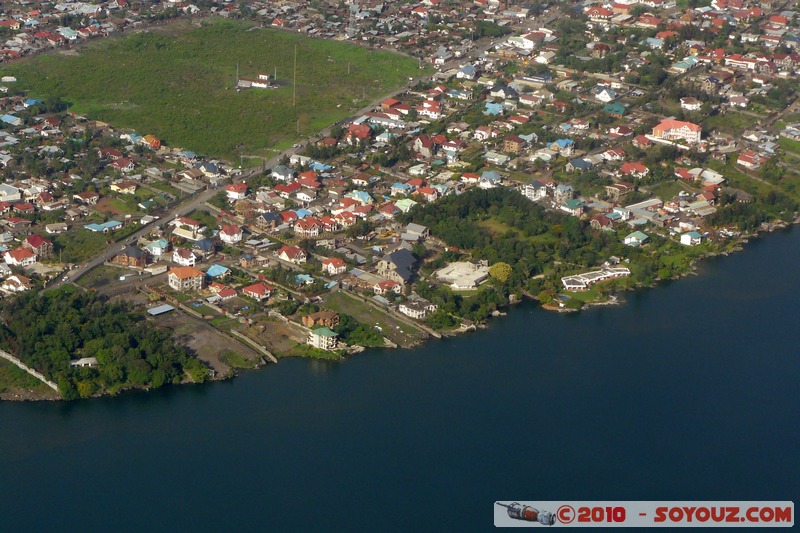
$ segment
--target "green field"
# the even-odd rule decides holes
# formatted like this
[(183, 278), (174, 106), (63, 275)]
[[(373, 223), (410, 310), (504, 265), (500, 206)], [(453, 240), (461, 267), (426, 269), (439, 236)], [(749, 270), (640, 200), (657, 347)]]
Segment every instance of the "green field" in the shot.
[(424, 339), (428, 336), (423, 331), (409, 325), (388, 313), (379, 311), (374, 307), (342, 291), (330, 293), (324, 297), (325, 307), (340, 313), (348, 314), (362, 324), (372, 327), (376, 325), (381, 328), (382, 334), (393, 342), (401, 346), (408, 346)]
[[(266, 148), (289, 144), (295, 139), (318, 131), (407, 82), (409, 76), (420, 75), (417, 60), (393, 53), (371, 51), (355, 45), (312, 38), (220, 19), (196, 27), (171, 25), (168, 34), (145, 32), (95, 42), (78, 49), (78, 56), (50, 53), (1, 69), (3, 74), (14, 74), (19, 80), (18, 87), (32, 97), (45, 98), (57, 95), (72, 105), (71, 110), (119, 127), (133, 128), (140, 134), (154, 133), (167, 145), (189, 149), (205, 155), (237, 159), (239, 154), (274, 155)], [(235, 90), (237, 62), (240, 76), (254, 78), (260, 73), (274, 74), (276, 67), (279, 89)], [(292, 106), (293, 97), (292, 74), (296, 49), (297, 55), (296, 107)]]

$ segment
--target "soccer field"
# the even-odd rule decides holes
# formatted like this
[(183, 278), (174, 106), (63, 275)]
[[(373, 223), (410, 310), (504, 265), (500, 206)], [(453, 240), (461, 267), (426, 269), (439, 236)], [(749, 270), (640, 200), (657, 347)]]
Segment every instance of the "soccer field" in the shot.
[[(419, 73), (417, 60), (397, 54), (373, 51), (347, 43), (314, 39), (283, 31), (255, 28), (247, 24), (214, 19), (198, 27), (185, 24), (171, 26), (168, 32), (144, 32), (93, 42), (65, 53), (56, 51), (2, 69), (3, 73), (17, 76), (21, 88), (31, 97), (44, 98), (57, 95), (70, 103), (72, 111), (119, 127), (135, 129), (140, 134), (153, 133), (168, 145), (189, 149), (204, 155), (235, 159), (239, 154), (270, 155), (268, 148), (284, 147), (295, 139), (309, 135), (342, 118), (376, 98), (404, 84), (408, 77)], [(254, 78), (262, 73), (272, 75), (277, 71), (278, 89), (235, 89), (237, 63), (240, 77)], [(297, 52), (296, 89), (296, 107), (292, 105), (294, 96), (293, 75), (295, 48)]]

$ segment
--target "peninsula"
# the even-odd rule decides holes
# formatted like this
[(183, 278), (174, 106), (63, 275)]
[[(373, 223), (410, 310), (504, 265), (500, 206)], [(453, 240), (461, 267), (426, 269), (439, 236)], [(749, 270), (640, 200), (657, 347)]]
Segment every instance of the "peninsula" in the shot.
[(0, 362), (0, 393), (5, 399), (78, 398), (230, 377), (237, 371), (294, 356), (337, 358), (372, 347), (410, 347), (429, 338), (474, 330), (514, 302), (533, 297), (549, 309), (571, 310), (612, 300), (619, 291), (686, 275), (700, 258), (734, 251), (755, 234), (795, 222), (799, 199), (800, 117), (796, 92), (799, 65), (797, 18), (787, 2), (732, 6), (715, 0), (710, 7), (672, 4), (542, 5), (458, 2), (369, 6), (218, 4), (141, 11), (113, 2), (90, 14), (40, 17), (38, 32), (5, 28), (19, 48), (2, 67), (0, 153), (1, 253), (0, 348), (10, 355)]

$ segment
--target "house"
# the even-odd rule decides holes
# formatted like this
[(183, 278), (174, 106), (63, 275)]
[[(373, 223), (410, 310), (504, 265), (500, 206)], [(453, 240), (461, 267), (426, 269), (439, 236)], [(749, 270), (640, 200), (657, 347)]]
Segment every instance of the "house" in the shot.
[(173, 252), (172, 260), (179, 265), (184, 266), (189, 266), (194, 267), (198, 259), (194, 252), (188, 249), (184, 248), (176, 248)]
[(169, 249), (169, 242), (165, 239), (162, 238), (152, 242), (145, 247), (145, 250), (153, 256), (159, 258), (167, 253)]
[(11, 294), (12, 293), (22, 292), (31, 289), (33, 286), (31, 279), (22, 275), (11, 275), (4, 280), (0, 286), (0, 291)]
[(593, 229), (598, 230), (610, 230), (612, 226), (612, 219), (605, 214), (601, 213), (591, 217), (590, 221), (590, 225)]
[(436, 312), (437, 306), (426, 300), (419, 297), (418, 299), (412, 300), (402, 303), (398, 307), (398, 311), (412, 318), (419, 319), (423, 319), (430, 314)]
[(702, 235), (694, 230), (689, 232), (685, 233), (680, 236), (680, 241), (682, 245), (692, 246), (700, 244), (702, 241)]
[(743, 166), (751, 170), (756, 170), (760, 168), (762, 164), (769, 159), (754, 151), (747, 150), (738, 154), (736, 164)]
[(701, 110), (702, 106), (702, 102), (694, 98), (690, 97), (684, 97), (680, 99), (680, 105), (681, 109), (684, 109), (688, 111), (697, 111)]
[(59, 234), (64, 232), (68, 230), (69, 226), (65, 223), (54, 223), (45, 225), (45, 229), (48, 234)]
[(658, 139), (662, 139), (670, 141), (679, 140), (683, 140), (690, 144), (696, 144), (700, 142), (702, 133), (702, 127), (696, 124), (689, 122), (681, 121), (670, 119), (664, 119), (652, 129), (652, 137)]
[(586, 205), (583, 200), (579, 199), (568, 199), (559, 205), (560, 209), (570, 214), (570, 215), (580, 217), (583, 213), (586, 208)]
[(335, 257), (322, 260), (322, 271), (332, 276), (344, 273), (347, 269), (347, 264), (340, 258)]
[(324, 327), (310, 331), (307, 340), (307, 344), (315, 348), (330, 351), (336, 349), (338, 345), (337, 334), (328, 328)]
[(196, 292), (203, 289), (205, 276), (203, 272), (191, 266), (173, 267), (168, 274), (168, 285), (173, 289), (179, 291), (195, 290)]
[(520, 137), (516, 135), (510, 135), (504, 138), (503, 150), (506, 152), (517, 153), (522, 152), (526, 145), (526, 141)]
[(375, 294), (380, 295), (385, 295), (391, 293), (397, 294), (401, 294), (402, 289), (402, 285), (394, 281), (390, 280), (386, 280), (373, 285), (373, 290)]
[(524, 185), (521, 190), (522, 194), (527, 198), (532, 201), (536, 201), (543, 198), (547, 196), (547, 187), (539, 181), (535, 180), (531, 182)]
[(605, 186), (607, 198), (613, 202), (618, 202), (634, 189), (634, 185), (626, 182), (617, 182)]
[(293, 246), (283, 245), (276, 253), (279, 259), (298, 264), (306, 262), (307, 256), (306, 252), (301, 248)]
[(436, 149), (436, 145), (431, 137), (427, 135), (420, 135), (415, 138), (412, 144), (413, 151), (419, 154), (423, 157), (428, 158), (432, 157), (435, 153)]
[(296, 221), (293, 228), (296, 235), (303, 238), (314, 238), (318, 237), (321, 231), (321, 223), (314, 217), (309, 216)]
[(649, 240), (649, 236), (640, 231), (636, 231), (624, 237), (623, 242), (624, 244), (629, 246), (638, 247), (644, 244)]
[(234, 183), (226, 186), (225, 188), (227, 199), (232, 202), (244, 199), (247, 195), (248, 187), (246, 183)]
[(39, 235), (33, 234), (26, 237), (22, 242), (22, 247), (23, 247), (31, 251), (41, 259), (50, 257), (53, 252), (53, 243)]
[(267, 285), (263, 283), (257, 283), (248, 286), (241, 289), (243, 294), (258, 301), (262, 301), (270, 297), (271, 293), (275, 290), (272, 286)]
[(326, 310), (322, 310), (302, 317), (301, 321), (303, 325), (309, 328), (312, 328), (316, 326), (331, 328), (339, 324), (339, 315), (334, 312)]
[(125, 180), (112, 183), (110, 186), (111, 191), (120, 193), (121, 194), (135, 194), (137, 187), (138, 187), (136, 183), (130, 180)]
[(140, 140), (140, 144), (144, 145), (152, 150), (158, 150), (161, 146), (161, 141), (152, 134), (147, 134)]
[(399, 248), (382, 258), (378, 263), (377, 271), (378, 275), (396, 282), (403, 285), (409, 282), (413, 275), (413, 268), (416, 262), (416, 259), (412, 252), (403, 248)]
[(111, 263), (127, 267), (144, 268), (147, 263), (147, 255), (145, 251), (133, 246), (125, 246), (116, 256), (111, 259)]
[(113, 161), (110, 165), (113, 169), (119, 172), (125, 173), (133, 171), (135, 167), (134, 163), (130, 159), (124, 158), (120, 158), (120, 159)]
[(219, 233), (219, 237), (222, 242), (230, 245), (234, 245), (238, 243), (242, 240), (243, 234), (242, 228), (236, 225), (224, 225), (221, 229)]
[(289, 182), (293, 180), (295, 176), (295, 171), (283, 165), (278, 165), (272, 169), (271, 173), (271, 177), (279, 181)]
[(643, 178), (649, 174), (649, 169), (643, 163), (639, 162), (625, 162), (620, 168), (620, 174), (626, 176), (632, 176), (636, 178)]
[(84, 192), (73, 194), (73, 199), (77, 202), (84, 205), (96, 205), (100, 197), (100, 195), (96, 192), (88, 191)]
[(430, 231), (428, 227), (419, 224), (413, 223), (408, 223), (405, 229), (405, 233), (417, 235), (421, 238), (426, 238), (430, 235)]
[(593, 163), (589, 159), (581, 158), (575, 158), (568, 162), (564, 169), (568, 172), (582, 172), (590, 170), (593, 166)]
[(6, 251), (4, 254), (4, 259), (7, 264), (13, 266), (27, 266), (36, 263), (37, 259), (36, 254), (27, 248), (19, 247), (14, 249)]
[(559, 139), (554, 142), (550, 144), (549, 148), (554, 151), (559, 152), (562, 156), (567, 157), (571, 155), (573, 151), (574, 147), (574, 141), (570, 139)]

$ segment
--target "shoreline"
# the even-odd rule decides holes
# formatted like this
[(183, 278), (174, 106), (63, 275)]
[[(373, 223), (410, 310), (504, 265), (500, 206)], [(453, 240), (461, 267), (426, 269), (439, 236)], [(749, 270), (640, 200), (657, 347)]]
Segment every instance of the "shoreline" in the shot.
[[(768, 234), (781, 230), (789, 230), (795, 225), (800, 224), (800, 214), (796, 213), (791, 223), (781, 221), (763, 224), (751, 234), (741, 235), (735, 239), (733, 247), (730, 251), (710, 253), (694, 260), (687, 272), (671, 278), (661, 279), (650, 285), (637, 285), (619, 290), (625, 292), (656, 287), (663, 281), (678, 280), (691, 275), (698, 275), (698, 263), (709, 258), (728, 256), (745, 251), (745, 245), (755, 238), (761, 238), (763, 234)], [(12, 388), (0, 394), (0, 401), (19, 402), (52, 401), (65, 401), (60, 397), (24, 388)], [(608, 299), (600, 301), (586, 301), (579, 309), (568, 309), (558, 305), (540, 304), (541, 308), (553, 312), (570, 314), (595, 307), (624, 305), (626, 299), (614, 291), (608, 294)], [(213, 377), (204, 383), (182, 382), (175, 386), (180, 386), (189, 384), (200, 385), (234, 379), (242, 371), (257, 371), (269, 365), (260, 364), (250, 368), (231, 368), (229, 373)], [(325, 360), (336, 362), (345, 360), (351, 355), (364, 352), (369, 349), (362, 346), (352, 346), (347, 354), (329, 358), (318, 358), (299, 355), (278, 357), (275, 364), (286, 358), (296, 358)], [(492, 318), (499, 318), (505, 316), (510, 308), (526, 301), (539, 302), (531, 294), (523, 293), (523, 297), (515, 299), (492, 313)], [(484, 321), (468, 329), (457, 329), (437, 332), (442, 339), (490, 328), (489, 324)], [(436, 337), (430, 335), (426, 339), (402, 346), (396, 344), (379, 347), (379, 349), (413, 349)], [(104, 393), (97, 394), (86, 399), (111, 397), (134, 390), (144, 392), (150, 391), (146, 388), (140, 389), (130, 388), (118, 391), (114, 394)]]

